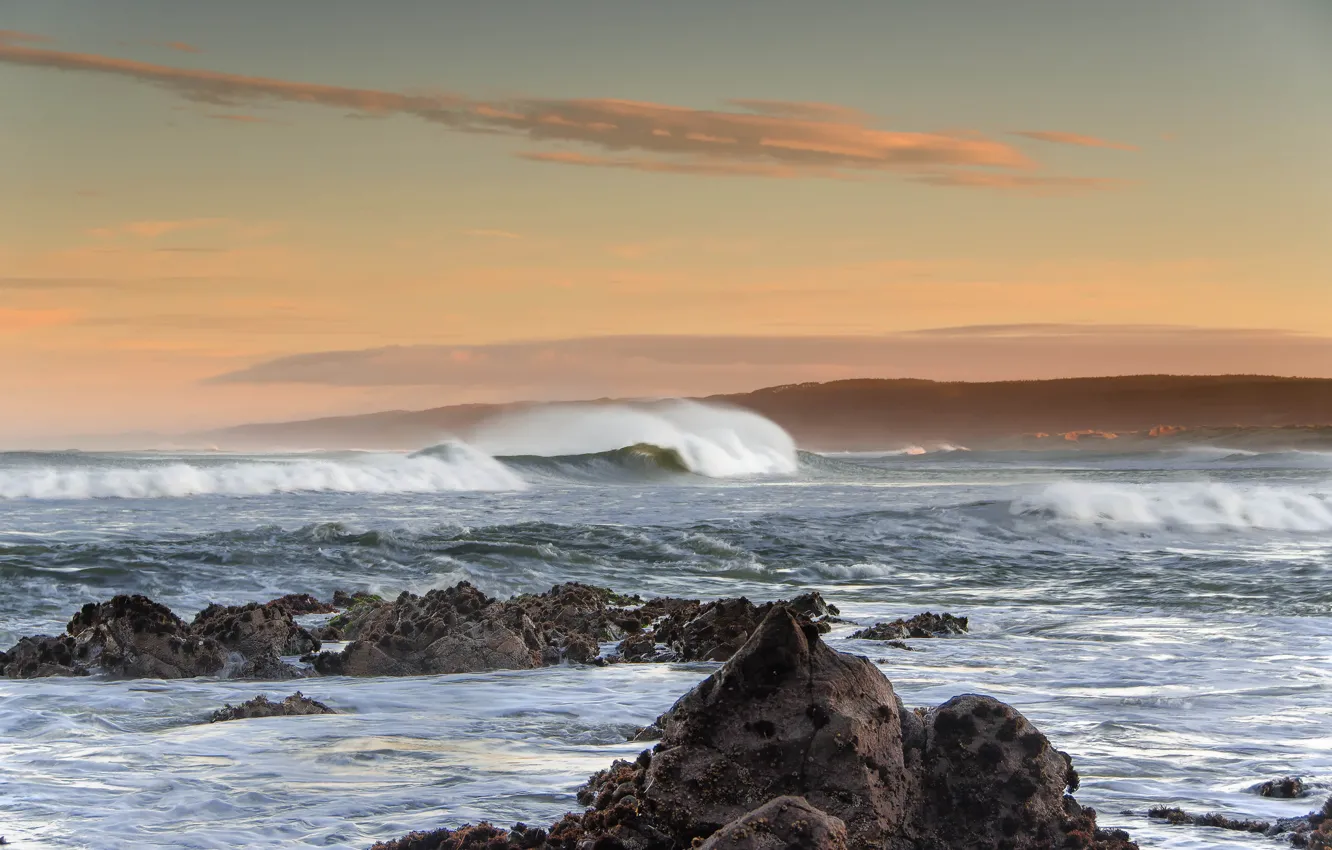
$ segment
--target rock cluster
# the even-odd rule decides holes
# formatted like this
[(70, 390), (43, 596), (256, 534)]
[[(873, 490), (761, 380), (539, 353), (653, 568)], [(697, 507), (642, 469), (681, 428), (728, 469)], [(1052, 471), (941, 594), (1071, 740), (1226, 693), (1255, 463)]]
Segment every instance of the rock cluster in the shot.
[(338, 713), (323, 703), (305, 696), (298, 691), (279, 702), (273, 702), (263, 695), (258, 696), (237, 706), (228, 704), (211, 715), (210, 722), (281, 716), (297, 716)]
[[(655, 626), (627, 637), (617, 648), (617, 655), (625, 661), (726, 661), (740, 648), (776, 603), (754, 604), (744, 597), (702, 603), (691, 600), (667, 599), (652, 600), (638, 610), (649, 622), (656, 619)], [(826, 603), (815, 590), (783, 603), (799, 615), (818, 624), (821, 631), (829, 631), (831, 622), (840, 611)]]
[(607, 590), (576, 583), (557, 585), (548, 593), (519, 596), (505, 602), (489, 597), (466, 581), (458, 585), (419, 596), (405, 592), (391, 602), (362, 600), (330, 624), (352, 642), (339, 653), (326, 652), (311, 658), (318, 672), (353, 676), (406, 675), (468, 672), (499, 669), (527, 669), (563, 661), (588, 662), (599, 655), (601, 641), (615, 640), (640, 624), (631, 605), (642, 600), (620, 597)]
[(1291, 846), (1319, 850), (1332, 850), (1332, 796), (1321, 807), (1303, 817), (1280, 819), (1274, 822), (1232, 818), (1218, 813), (1192, 814), (1174, 807), (1157, 807), (1149, 810), (1148, 816), (1172, 824), (1211, 827), (1265, 835), (1269, 837), (1286, 837)]
[(851, 635), (851, 639), (861, 639), (885, 641), (898, 641), (905, 638), (928, 638), (946, 634), (960, 634), (968, 632), (968, 618), (955, 616), (948, 613), (936, 615), (929, 611), (904, 620), (900, 619), (887, 623), (878, 623), (868, 628), (857, 631)]
[(278, 658), (297, 645), (305, 649), (318, 648), (318, 641), (294, 623), (291, 612), (278, 601), (235, 608), (209, 607), (188, 625), (164, 606), (140, 595), (121, 595), (100, 603), (88, 603), (69, 621), (64, 635), (25, 637), (6, 653), (0, 653), (0, 673), (10, 678), (86, 675), (96, 669), (114, 677), (171, 679), (224, 674), (261, 678), (291, 678), (302, 674)]
[(1124, 832), (1098, 830), (1093, 810), (1081, 807), (1066, 791), (1076, 790), (1078, 780), (1070, 760), (1014, 709), (988, 697), (965, 694), (935, 709), (908, 711), (887, 680), (867, 659), (835, 652), (822, 642), (818, 626), (786, 605), (773, 605), (746, 642), (723, 667), (683, 697), (657, 721), (663, 740), (632, 763), (619, 761), (591, 778), (578, 797), (588, 810), (569, 815), (548, 829), (516, 828), (509, 832), (487, 825), (414, 834), (375, 847), (381, 850), (436, 850), (440, 848), (602, 848), (620, 850), (677, 850), (697, 846), (725, 850), (782, 848), (916, 850), (1092, 848), (1122, 850), (1135, 847)]
[[(96, 668), (117, 676), (175, 678), (208, 675), (280, 680), (310, 675), (312, 671), (285, 663), (282, 657), (299, 656), (319, 674), (359, 676), (400, 676), (530, 668), (561, 663), (727, 661), (747, 640), (777, 603), (820, 631), (827, 631), (839, 612), (814, 591), (785, 602), (756, 604), (743, 597), (707, 602), (666, 597), (645, 601), (580, 583), (558, 584), (546, 593), (495, 600), (467, 582), (420, 596), (404, 592), (391, 601), (369, 593), (335, 593), (332, 606), (304, 593), (241, 606), (209, 605), (187, 625), (163, 606), (141, 596), (117, 596), (108, 602), (85, 606), (62, 636), (25, 638), (0, 658), (0, 673), (15, 678), (85, 674)], [(911, 635), (924, 628), (965, 630), (966, 618), (924, 614), (907, 621)], [(297, 615), (338, 612), (326, 625), (306, 629), (294, 620)], [(323, 639), (349, 642), (341, 651), (318, 653)], [(608, 660), (601, 657), (601, 645), (620, 642)]]

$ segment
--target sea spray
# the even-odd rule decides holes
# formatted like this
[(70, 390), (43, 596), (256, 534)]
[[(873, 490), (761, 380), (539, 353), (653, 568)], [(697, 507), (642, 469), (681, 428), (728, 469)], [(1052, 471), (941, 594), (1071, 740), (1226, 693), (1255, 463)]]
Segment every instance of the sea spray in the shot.
[(505, 416), (481, 425), (470, 441), (494, 456), (563, 457), (593, 455), (638, 446), (665, 449), (678, 455), (690, 472), (714, 478), (795, 473), (798, 465), (794, 441), (779, 425), (753, 412), (697, 402), (674, 401), (648, 405), (559, 406)]
[(455, 444), (449, 456), (380, 453), (340, 454), (335, 457), (286, 457), (250, 458), (219, 462), (217, 457), (139, 458), (135, 463), (99, 463), (95, 455), (75, 465), (27, 465), (0, 469), (0, 499), (168, 498), (203, 495), (253, 496), (280, 493), (309, 492), (372, 493), (425, 493), (524, 489), (526, 485), (519, 475), (487, 455), (463, 444)]
[(1134, 529), (1189, 529), (1199, 531), (1251, 531), (1316, 532), (1332, 531), (1332, 492), (1317, 487), (1251, 486), (1213, 482), (1170, 483), (1112, 483), (1067, 481), (1049, 485), (1038, 492), (1013, 500), (1012, 513), (1023, 516), (1045, 516), (1059, 521)]

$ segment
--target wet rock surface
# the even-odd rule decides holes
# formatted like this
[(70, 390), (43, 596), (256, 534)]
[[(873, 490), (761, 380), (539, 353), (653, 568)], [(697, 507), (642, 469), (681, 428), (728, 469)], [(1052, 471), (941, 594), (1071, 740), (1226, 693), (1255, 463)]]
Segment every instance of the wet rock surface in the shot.
[(833, 651), (820, 640), (818, 625), (785, 605), (772, 605), (752, 635), (722, 668), (681, 698), (657, 723), (663, 739), (632, 762), (618, 761), (592, 777), (578, 794), (587, 811), (569, 815), (546, 830), (523, 828), (507, 832), (487, 824), (413, 835), (375, 846), (384, 850), (432, 850), (436, 848), (620, 848), (624, 850), (677, 850), (698, 845), (714, 848), (871, 847), (883, 850), (958, 850), (976, 847), (1034, 850), (1056, 847), (1126, 850), (1135, 847), (1123, 831), (1097, 829), (1095, 814), (1068, 795), (1078, 784), (1070, 759), (1058, 751), (1014, 709), (988, 697), (964, 694), (935, 709), (907, 711), (885, 677), (866, 659)]
[(846, 826), (839, 820), (811, 806), (803, 797), (787, 797), (778, 798), (728, 824), (701, 844), (701, 850), (786, 850), (793, 847), (809, 850), (848, 850)]
[(228, 704), (211, 715), (210, 722), (281, 716), (296, 716), (338, 713), (323, 703), (305, 696), (298, 691), (279, 702), (270, 701), (266, 696), (260, 695), (237, 706)]
[(655, 626), (625, 639), (618, 647), (617, 654), (626, 661), (656, 662), (669, 661), (726, 661), (740, 648), (775, 604), (786, 604), (796, 615), (816, 624), (820, 632), (829, 631), (839, 612), (835, 606), (829, 605), (817, 591), (799, 595), (788, 602), (757, 605), (742, 597), (703, 603), (693, 600), (653, 599), (639, 609), (639, 616), (648, 622), (656, 621)]
[(289, 656), (306, 654), (318, 650), (321, 644), (310, 632), (295, 623), (292, 612), (282, 604), (282, 599), (264, 604), (253, 603), (242, 606), (209, 605), (194, 618), (190, 628), (194, 634), (215, 639), (229, 650), (235, 650), (250, 659), (265, 655)]
[(878, 623), (868, 628), (857, 631), (850, 636), (853, 639), (889, 641), (899, 641), (905, 638), (929, 638), (941, 635), (966, 633), (968, 629), (968, 618), (945, 613), (937, 615), (930, 612), (925, 612), (906, 619), (900, 619), (887, 623)]
[(1302, 779), (1296, 776), (1287, 776), (1261, 783), (1253, 789), (1259, 796), (1283, 799), (1292, 799), (1305, 796), (1308, 792)]
[(145, 597), (121, 595), (104, 603), (88, 603), (72, 618), (66, 628), (67, 634), (74, 638), (80, 663), (86, 668), (99, 667), (107, 674), (118, 677), (175, 679), (219, 674), (228, 663), (228, 653), (215, 639), (191, 634), (189, 627), (166, 607)]
[(0, 657), (0, 672), (11, 678), (87, 675), (98, 671), (114, 677), (171, 679), (221, 675), (270, 679), (286, 679), (302, 676), (303, 672), (281, 660), (280, 655), (293, 655), (317, 648), (319, 642), (293, 621), (292, 609), (308, 607), (313, 597), (288, 597), (268, 603), (225, 608), (213, 604), (188, 625), (166, 607), (142, 595), (120, 595), (104, 602), (87, 604), (71, 618), (62, 636), (25, 637)]

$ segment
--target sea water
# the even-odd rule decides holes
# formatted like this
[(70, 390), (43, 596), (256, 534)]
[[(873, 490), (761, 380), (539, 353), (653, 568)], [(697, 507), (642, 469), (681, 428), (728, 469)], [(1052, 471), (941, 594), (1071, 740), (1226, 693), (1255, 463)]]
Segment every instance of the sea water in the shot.
[[(783, 598), (815, 588), (857, 625), (933, 610), (970, 616), (970, 634), (911, 642), (915, 652), (850, 638), (854, 625), (835, 627), (829, 645), (874, 659), (908, 706), (934, 705), (962, 692), (988, 693), (1014, 705), (1073, 758), (1083, 780), (1078, 800), (1098, 808), (1102, 825), (1126, 827), (1144, 847), (1250, 847), (1262, 837), (1151, 823), (1145, 809), (1158, 803), (1263, 818), (1303, 815), (1332, 791), (1332, 457), (1308, 452), (1257, 454), (1211, 449), (1135, 453), (923, 451), (823, 455), (800, 452), (772, 425), (685, 409), (652, 424), (622, 416), (513, 426), (473, 445), (450, 442), (421, 453), (12, 453), (0, 456), (0, 646), (29, 634), (56, 634), (82, 604), (125, 592), (149, 595), (187, 619), (210, 602), (237, 604), (303, 591), (327, 599), (335, 589), (419, 593), (467, 579), (495, 597), (542, 590), (571, 579), (647, 596)], [(578, 806), (573, 793), (590, 773), (643, 748), (625, 740), (717, 667), (697, 663), (563, 666), (527, 671), (380, 679), (318, 678), (283, 683), (80, 679), (0, 680), (0, 833), (21, 848), (363, 847), (411, 831), (474, 821), (545, 823)], [(212, 710), (262, 694), (278, 699), (299, 688), (340, 714), (208, 724)], [(1286, 773), (1304, 776), (1314, 795), (1293, 801), (1258, 798), (1251, 786)], [(629, 464), (613, 450), (646, 442), (663, 452)]]

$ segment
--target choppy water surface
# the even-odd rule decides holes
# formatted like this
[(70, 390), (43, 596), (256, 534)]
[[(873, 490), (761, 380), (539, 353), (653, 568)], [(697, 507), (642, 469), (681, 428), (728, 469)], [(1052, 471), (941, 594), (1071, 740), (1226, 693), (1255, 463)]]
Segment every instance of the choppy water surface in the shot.
[[(280, 456), (10, 454), (0, 458), (0, 645), (30, 633), (57, 633), (77, 606), (121, 592), (147, 593), (187, 618), (209, 602), (262, 601), (290, 591), (328, 596), (336, 588), (418, 592), (468, 579), (495, 596), (542, 589), (572, 579), (643, 594), (770, 599), (817, 587), (852, 620), (867, 623), (933, 608), (971, 616), (971, 635), (915, 643), (921, 652), (901, 652), (833, 632), (830, 644), (877, 659), (908, 705), (935, 704), (967, 690), (990, 693), (1015, 705), (1074, 758), (1084, 782), (1078, 798), (1150, 847), (1243, 847), (1267, 839), (1149, 823), (1140, 813), (1157, 802), (1268, 818), (1306, 813), (1332, 783), (1332, 457), (1307, 453), (1256, 455), (1218, 451), (1129, 455), (935, 453), (874, 456), (799, 456), (769, 443), (750, 453), (713, 437), (705, 444), (657, 440), (691, 470), (710, 462), (711, 478), (608, 455), (497, 458), (479, 449), (455, 445), (415, 456), (354, 453)], [(23, 848), (360, 846), (412, 830), (473, 820), (546, 822), (577, 806), (572, 793), (587, 774), (642, 747), (623, 740), (713, 669), (696, 664), (611, 666), (401, 679), (315, 679), (291, 685), (217, 681), (0, 680), (0, 833)], [(207, 725), (211, 710), (262, 693), (278, 698), (297, 687), (344, 713)], [(1256, 782), (1290, 772), (1322, 785), (1311, 799), (1266, 801), (1245, 790)]]

